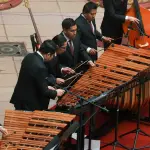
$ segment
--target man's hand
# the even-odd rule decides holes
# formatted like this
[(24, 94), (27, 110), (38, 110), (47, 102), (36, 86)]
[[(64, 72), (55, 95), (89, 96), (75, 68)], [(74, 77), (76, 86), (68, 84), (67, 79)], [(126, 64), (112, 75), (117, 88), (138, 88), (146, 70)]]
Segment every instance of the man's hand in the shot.
[(56, 90), (57, 94), (58, 98), (59, 97), (63, 95), (65, 91), (66, 90), (58, 89)]
[(58, 84), (62, 84), (66, 81), (64, 79), (60, 78), (56, 78), (56, 83)]
[(0, 126), (0, 132), (5, 135), (8, 135), (8, 133), (7, 129), (3, 128), (5, 127)]
[(112, 38), (103, 36), (103, 38), (102, 36), (103, 41), (110, 43), (113, 39)]
[(88, 60), (88, 64), (92, 67), (97, 66), (93, 63), (94, 62), (90, 60), (89, 62)]
[(62, 73), (65, 74), (74, 74), (76, 72), (74, 70), (68, 67), (64, 67), (66, 68), (62, 68)]
[(90, 55), (96, 55), (97, 52), (98, 51), (93, 48), (91, 48), (89, 52)]
[(54, 87), (50, 86), (48, 86), (48, 89), (51, 90), (56, 90)]
[(128, 16), (127, 19), (129, 21), (134, 22), (138, 24), (139, 24), (139, 22), (140, 20), (134, 17), (130, 16)]

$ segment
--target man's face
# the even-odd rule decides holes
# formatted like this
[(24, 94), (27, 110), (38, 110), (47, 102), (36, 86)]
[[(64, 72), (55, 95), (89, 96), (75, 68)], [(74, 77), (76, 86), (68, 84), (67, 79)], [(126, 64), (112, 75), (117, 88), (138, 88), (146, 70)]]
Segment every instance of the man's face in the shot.
[(64, 42), (64, 44), (56, 50), (56, 52), (58, 55), (64, 53), (66, 51), (67, 43), (68, 42)]
[(94, 20), (96, 15), (97, 11), (96, 9), (92, 9), (90, 12), (90, 13), (85, 14), (87, 20), (90, 21)]
[(65, 29), (63, 30), (66, 36), (71, 40), (73, 40), (75, 38), (77, 31), (77, 26), (75, 25), (73, 26), (69, 29)]
[(48, 53), (49, 54), (45, 54), (44, 57), (44, 61), (46, 61), (46, 62), (51, 60), (54, 56), (56, 54), (52, 54)]

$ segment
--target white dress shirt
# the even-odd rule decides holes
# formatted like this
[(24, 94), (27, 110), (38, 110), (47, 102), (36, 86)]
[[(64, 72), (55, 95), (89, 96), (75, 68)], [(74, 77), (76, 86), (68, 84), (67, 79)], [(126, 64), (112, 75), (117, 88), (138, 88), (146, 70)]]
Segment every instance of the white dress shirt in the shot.
[(42, 54), (38, 51), (36, 51), (37, 54), (41, 56), (44, 61), (44, 58)]

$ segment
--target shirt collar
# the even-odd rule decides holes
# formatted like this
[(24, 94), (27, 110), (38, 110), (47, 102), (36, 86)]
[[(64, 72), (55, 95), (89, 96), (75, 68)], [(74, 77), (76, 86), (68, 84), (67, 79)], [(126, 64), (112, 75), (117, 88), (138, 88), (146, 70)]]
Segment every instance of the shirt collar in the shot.
[(89, 22), (84, 15), (85, 14), (81, 14), (81, 16)]
[(63, 33), (63, 34), (67, 41), (68, 42), (71, 40), (66, 36), (64, 32)]
[(85, 18), (87, 20), (84, 15), (85, 14), (81, 14), (81, 16)]
[(44, 58), (42, 54), (38, 51), (36, 53), (41, 56), (44, 61)]
[[(84, 14), (81, 14), (82, 17), (87, 20), (88, 23), (89, 21), (85, 18)], [(90, 22), (91, 24), (92, 22), (93, 21)]]

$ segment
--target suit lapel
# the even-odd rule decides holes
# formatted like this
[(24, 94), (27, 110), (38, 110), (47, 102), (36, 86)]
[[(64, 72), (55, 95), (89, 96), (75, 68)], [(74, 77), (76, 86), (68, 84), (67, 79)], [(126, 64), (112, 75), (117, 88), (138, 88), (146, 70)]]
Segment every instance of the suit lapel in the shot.
[(69, 54), (73, 57), (71, 53), (70, 47), (68, 43), (67, 44), (67, 48), (66, 49)]
[[(91, 33), (95, 36), (95, 34), (94, 33), (95, 33), (95, 29), (94, 29), (94, 33), (92, 32), (92, 29), (91, 29), (90, 25), (87, 20), (81, 14), (80, 17), (83, 22), (85, 24), (85, 26), (87, 28), (87, 31), (88, 31)], [(92, 23), (93, 23), (94, 27), (95, 28), (95, 26), (92, 20)]]
[[(72, 55), (71, 52), (70, 47), (67, 41), (67, 45), (66, 50), (68, 54), (69, 52), (70, 56)], [(63, 36), (64, 36), (63, 32), (59, 33)]]
[[(78, 44), (76, 43), (76, 37), (74, 38), (74, 40), (73, 40), (73, 45), (74, 45), (74, 64), (77, 59), (77, 51), (78, 51), (76, 45)], [(77, 36), (77, 35), (76, 35)]]

